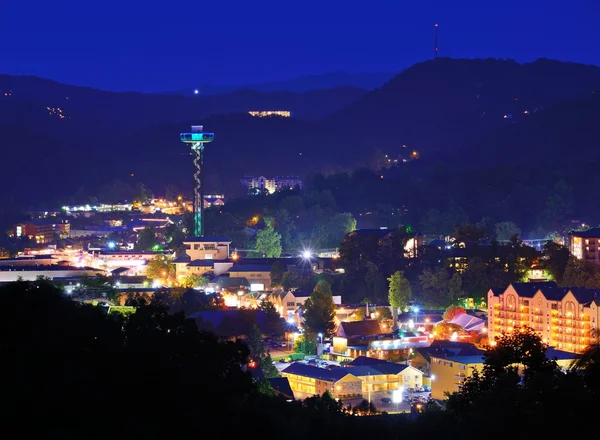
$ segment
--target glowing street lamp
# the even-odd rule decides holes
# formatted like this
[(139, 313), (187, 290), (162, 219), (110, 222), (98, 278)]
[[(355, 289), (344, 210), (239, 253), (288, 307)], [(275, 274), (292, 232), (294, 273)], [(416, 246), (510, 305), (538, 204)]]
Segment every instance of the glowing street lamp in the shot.
[(302, 253), (302, 258), (306, 260), (310, 260), (312, 257), (312, 252), (309, 250), (304, 250)]
[(399, 411), (399, 404), (402, 403), (403, 399), (403, 386), (401, 386), (397, 389), (393, 390), (392, 395), (392, 402), (396, 404), (397, 406), (397, 411)]

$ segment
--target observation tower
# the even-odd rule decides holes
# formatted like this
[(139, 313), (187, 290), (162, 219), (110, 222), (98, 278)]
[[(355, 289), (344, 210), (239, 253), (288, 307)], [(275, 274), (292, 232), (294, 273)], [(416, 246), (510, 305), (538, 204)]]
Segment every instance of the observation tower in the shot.
[(180, 134), (180, 138), (181, 142), (191, 145), (192, 154), (194, 157), (193, 162), (195, 167), (194, 180), (193, 217), (194, 215), (194, 236), (198, 237), (202, 237), (204, 232), (203, 223), (203, 193), (202, 176), (203, 160), (204, 144), (214, 141), (214, 133), (208, 133), (203, 131), (203, 125), (196, 125), (191, 127), (191, 132), (185, 132)]

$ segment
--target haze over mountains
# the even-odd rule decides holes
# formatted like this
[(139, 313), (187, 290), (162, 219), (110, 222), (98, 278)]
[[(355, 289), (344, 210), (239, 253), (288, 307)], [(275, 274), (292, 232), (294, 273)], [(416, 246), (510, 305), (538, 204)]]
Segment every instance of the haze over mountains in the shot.
[(230, 86), (203, 84), (197, 85), (169, 93), (174, 94), (178, 94), (190, 96), (197, 90), (199, 95), (207, 95), (227, 93), (239, 90), (250, 90), (262, 92), (290, 91), (299, 92), (327, 89), (342, 87), (349, 87), (367, 90), (372, 90), (381, 86), (390, 79), (395, 76), (395, 72), (375, 73), (359, 73), (334, 72), (323, 74), (306, 76), (284, 81), (269, 82), (236, 86)]
[[(178, 133), (199, 122), (216, 134), (216, 141), (207, 148), (205, 161), (207, 191), (238, 192), (240, 178), (246, 174), (299, 174), (305, 177), (320, 171), (350, 170), (358, 166), (381, 166), (384, 154), (395, 157), (416, 149), (421, 159), (403, 165), (414, 171), (432, 168), (441, 161), (452, 167), (483, 167), (500, 163), (539, 166), (575, 167), (584, 153), (587, 158), (598, 157), (600, 100), (594, 92), (600, 89), (600, 67), (544, 60), (523, 64), (508, 60), (458, 60), (442, 58), (413, 65), (373, 91), (347, 87), (300, 92), (263, 92), (247, 90), (204, 96), (150, 95), (135, 93), (118, 93), (70, 86), (38, 78), (0, 75), (0, 140), (6, 165), (4, 172), (5, 182), (15, 182), (11, 197), (31, 203), (40, 203), (74, 194), (83, 184), (91, 189), (118, 178), (143, 182), (159, 194), (169, 182), (191, 190), (192, 165), (187, 147), (179, 142)], [(247, 110), (292, 110), (294, 118), (255, 118), (248, 115)], [(27, 186), (16, 184), (25, 179)]]

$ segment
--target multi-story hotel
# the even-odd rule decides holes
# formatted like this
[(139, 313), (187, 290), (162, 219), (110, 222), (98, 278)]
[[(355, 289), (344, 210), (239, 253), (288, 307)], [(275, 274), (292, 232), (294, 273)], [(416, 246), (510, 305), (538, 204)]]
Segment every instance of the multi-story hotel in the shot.
[(600, 291), (592, 289), (559, 287), (553, 282), (541, 283), (519, 283), (511, 284), (505, 290), (491, 289), (488, 293), (488, 333), (492, 344), (495, 337), (503, 333), (510, 333), (515, 327), (526, 326), (533, 328), (542, 338), (544, 342), (557, 349), (580, 354), (592, 342), (597, 342), (596, 326), (600, 318)]
[(572, 231), (568, 237), (568, 244), (570, 253), (578, 259), (593, 263), (600, 264), (600, 251), (599, 247), (600, 243), (600, 228), (593, 228), (586, 231)]

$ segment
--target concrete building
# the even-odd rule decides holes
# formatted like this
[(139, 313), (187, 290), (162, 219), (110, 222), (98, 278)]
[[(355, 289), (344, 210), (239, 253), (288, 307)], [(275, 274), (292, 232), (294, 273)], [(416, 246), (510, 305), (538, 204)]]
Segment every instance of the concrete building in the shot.
[(233, 262), (229, 258), (231, 240), (225, 237), (213, 236), (215, 237), (190, 237), (183, 242), (186, 249), (186, 255), (174, 260), (177, 279), (192, 274), (203, 275), (208, 274), (221, 275), (226, 273), (233, 266)]
[(191, 237), (183, 241), (186, 249), (186, 254), (190, 257), (191, 261), (200, 260), (225, 260), (229, 259), (229, 247), (231, 243), (231, 240), (225, 237), (213, 236), (214, 237), (207, 236), (209, 237)]
[(568, 234), (568, 245), (570, 253), (578, 259), (597, 264), (600, 264), (600, 228), (593, 228), (586, 231), (573, 231)]
[(506, 289), (491, 289), (488, 293), (488, 332), (490, 341), (504, 332), (510, 332), (518, 326), (528, 326), (534, 329), (540, 336), (544, 342), (557, 349), (575, 353), (583, 352), (589, 344), (600, 319), (600, 291), (592, 289), (559, 287), (553, 282), (543, 283), (517, 283), (509, 285)]

